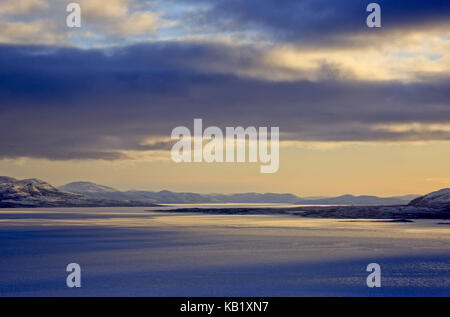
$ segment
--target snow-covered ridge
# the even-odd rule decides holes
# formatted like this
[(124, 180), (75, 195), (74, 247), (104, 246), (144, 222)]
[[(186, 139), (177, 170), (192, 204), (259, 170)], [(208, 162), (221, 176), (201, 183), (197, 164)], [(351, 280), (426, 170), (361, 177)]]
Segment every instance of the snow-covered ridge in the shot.
[[(0, 207), (76, 207), (121, 206), (125, 207), (132, 206), (154, 206), (158, 204), (166, 204), (175, 203), (179, 204), (228, 203), (287, 203), (299, 206), (299, 197), (291, 194), (259, 193), (221, 194), (178, 193), (165, 190), (157, 192), (145, 191), (120, 191), (110, 187), (88, 182), (74, 182), (57, 188), (44, 181), (35, 178), (19, 180), (11, 177), (0, 176)], [(338, 197), (321, 199), (319, 205), (330, 205), (326, 211), (340, 212), (344, 215), (355, 214), (369, 214), (376, 217), (384, 212), (382, 208), (389, 207), (389, 214), (395, 209), (401, 214), (420, 212), (450, 212), (450, 188), (446, 188), (412, 200), (408, 205), (407, 200), (403, 203), (393, 198), (381, 198), (374, 196), (356, 196), (346, 195)], [(311, 200), (306, 200), (309, 204), (314, 205)], [(337, 205), (342, 205), (338, 209)]]
[(111, 187), (96, 184), (91, 182), (80, 181), (78, 182), (72, 182), (58, 188), (61, 190), (74, 193), (105, 193), (118, 192), (118, 190)]
[(417, 207), (439, 208), (450, 208), (450, 188), (446, 188), (428, 194), (424, 196), (417, 198), (410, 202), (410, 205)]
[(61, 190), (56, 188), (44, 181), (37, 179), (26, 179), (20, 180), (10, 177), (0, 176), (0, 207), (79, 207), (84, 206), (88, 207), (105, 206), (150, 206), (153, 204), (130, 201), (121, 201), (91, 197), (81, 194)]
[(25, 197), (44, 196), (48, 197), (52, 196), (59, 197), (79, 197), (81, 196), (61, 191), (44, 181), (37, 179), (29, 179), (19, 180), (9, 177), (0, 177), (0, 193), (2, 199), (6, 198)]

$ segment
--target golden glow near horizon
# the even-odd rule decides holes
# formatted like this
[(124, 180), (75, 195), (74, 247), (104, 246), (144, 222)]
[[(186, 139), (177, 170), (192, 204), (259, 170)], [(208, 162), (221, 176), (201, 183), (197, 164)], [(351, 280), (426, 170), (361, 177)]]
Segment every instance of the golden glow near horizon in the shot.
[(423, 194), (446, 187), (450, 187), (450, 167), (447, 160), (450, 155), (450, 141), (435, 142), (397, 142), (393, 143), (373, 142), (296, 142), (280, 147), (280, 169), (276, 174), (259, 174), (258, 165), (245, 163), (215, 163), (177, 164), (170, 161), (170, 152), (161, 151), (157, 160), (143, 159), (110, 161), (94, 160), (54, 161), (27, 158), (0, 161), (0, 174), (21, 178), (37, 177), (56, 185), (61, 185), (73, 181), (85, 180), (122, 189), (164, 190), (207, 193), (264, 192), (291, 193), (301, 196), (353, 194), (360, 195), (366, 194), (384, 196), (411, 194)]

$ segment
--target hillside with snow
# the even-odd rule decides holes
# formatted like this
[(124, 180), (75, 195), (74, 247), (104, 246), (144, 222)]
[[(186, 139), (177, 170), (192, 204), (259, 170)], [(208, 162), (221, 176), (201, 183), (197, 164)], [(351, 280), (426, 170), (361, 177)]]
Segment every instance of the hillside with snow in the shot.
[(101, 193), (105, 193), (118, 192), (118, 190), (111, 187), (106, 186), (97, 184), (90, 182), (80, 181), (78, 182), (72, 182), (65, 185), (59, 187), (59, 189), (67, 192), (83, 194), (88, 193), (94, 194)]
[(438, 209), (443, 209), (450, 210), (450, 188), (446, 188), (428, 194), (424, 196), (415, 199), (411, 201), (409, 205), (417, 207), (422, 207)]
[(20, 180), (10, 177), (0, 176), (0, 207), (4, 208), (27, 207), (88, 207), (111, 206), (154, 206), (154, 204), (130, 201), (123, 201), (99, 199), (81, 194), (71, 192), (67, 192), (56, 188), (44, 181), (37, 179), (26, 179)]

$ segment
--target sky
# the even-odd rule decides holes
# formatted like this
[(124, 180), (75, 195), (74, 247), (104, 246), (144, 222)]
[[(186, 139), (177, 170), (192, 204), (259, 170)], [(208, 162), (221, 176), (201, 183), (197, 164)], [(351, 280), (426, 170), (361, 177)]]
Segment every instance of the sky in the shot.
[[(124, 189), (170, 190), (208, 193), (257, 192), (287, 192), (302, 196), (351, 194), (371, 194), (383, 196), (427, 193), (450, 185), (450, 3), (446, 1), (377, 1), (381, 8), (381, 28), (368, 28), (366, 7), (371, 1), (351, 0), (332, 1), (318, 0), (191, 0), (142, 1), (138, 0), (80, 0), (82, 23), (81, 28), (68, 28), (66, 6), (73, 1), (49, 0), (2, 0), (0, 4), (0, 174), (20, 178), (40, 178), (56, 185), (82, 180)], [(280, 127), (280, 168), (275, 174), (259, 174), (259, 163), (173, 163), (170, 156), (170, 133), (177, 125), (192, 128), (194, 118), (202, 118), (204, 126)]]

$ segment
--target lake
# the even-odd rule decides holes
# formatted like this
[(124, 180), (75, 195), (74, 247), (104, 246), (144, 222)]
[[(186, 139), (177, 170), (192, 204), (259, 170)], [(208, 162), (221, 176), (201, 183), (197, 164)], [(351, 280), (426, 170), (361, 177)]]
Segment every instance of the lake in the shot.
[[(207, 207), (212, 205), (175, 205), (162, 208), (70, 208), (0, 209), (0, 296), (450, 296), (450, 226), (439, 220), (416, 220), (410, 223), (397, 223), (373, 220), (317, 219), (278, 215), (210, 215), (206, 214), (157, 212), (156, 209)], [(81, 267), (82, 288), (67, 288), (66, 283), (66, 265), (77, 262)], [(377, 262), (381, 268), (381, 288), (369, 288), (366, 284), (366, 265)], [(256, 204), (220, 204), (215, 207), (254, 207)], [(267, 207), (283, 204), (257, 205)]]

